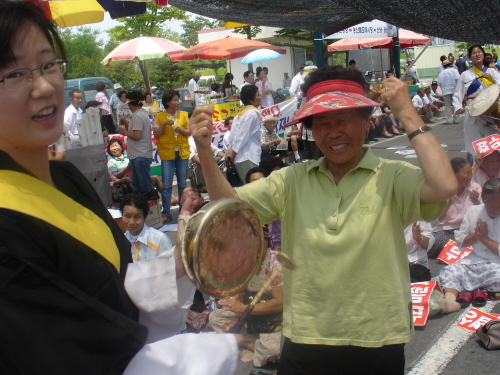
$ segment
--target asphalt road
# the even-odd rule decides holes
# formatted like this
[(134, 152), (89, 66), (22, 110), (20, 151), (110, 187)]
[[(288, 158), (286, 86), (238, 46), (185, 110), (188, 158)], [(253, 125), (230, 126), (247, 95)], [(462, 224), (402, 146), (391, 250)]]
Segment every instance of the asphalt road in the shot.
[[(452, 375), (477, 375), (481, 374), (496, 375), (500, 374), (498, 351), (486, 351), (480, 342), (476, 334), (455, 326), (465, 313), (466, 309), (459, 312), (437, 316), (429, 319), (425, 327), (416, 328), (414, 337), (406, 346), (406, 374), (413, 375), (431, 375), (435, 374)], [(441, 121), (431, 124), (433, 133), (446, 151), (450, 159), (457, 156), (465, 157), (463, 137), (463, 124), (461, 119), (460, 124), (446, 125)], [(383, 139), (370, 145), (374, 153), (381, 157), (396, 160), (403, 160), (419, 166), (407, 137), (403, 135), (390, 139)], [(245, 363), (239, 361), (237, 375), (247, 375), (250, 371), (255, 369), (251, 362)], [(498, 303), (490, 302), (482, 310), (500, 314), (500, 307)], [(430, 260), (430, 268), (433, 277), (437, 275), (442, 266), (434, 260)], [(269, 373), (276, 373), (276, 365), (270, 365), (260, 370)]]

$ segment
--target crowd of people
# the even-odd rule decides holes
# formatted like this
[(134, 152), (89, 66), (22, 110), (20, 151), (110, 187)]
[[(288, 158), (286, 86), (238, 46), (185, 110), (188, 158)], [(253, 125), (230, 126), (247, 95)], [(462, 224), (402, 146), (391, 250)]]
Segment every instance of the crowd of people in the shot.
[[(489, 298), (485, 291), (500, 289), (500, 178), (500, 153), (474, 156), (474, 164), (460, 157), (449, 161), (445, 152), (426, 126), (421, 114), (415, 109), (407, 85), (395, 77), (387, 78), (376, 93), (363, 74), (354, 68), (302, 66), (297, 76), (284, 78), (298, 109), (287, 125), (290, 150), (295, 162), (287, 166), (277, 146), (283, 142), (276, 133), (276, 117), (261, 117), (259, 109), (271, 103), (275, 92), (265, 69), (245, 72), (240, 97), (243, 105), (237, 115), (225, 121), (224, 151), (213, 147), (213, 106), (198, 106), (190, 117), (179, 109), (179, 91), (164, 90), (161, 100), (164, 109), (152, 117), (143, 107), (148, 105), (148, 95), (139, 91), (125, 92), (119, 83), (114, 86), (115, 94), (108, 102), (102, 82), (96, 84), (96, 100), (87, 104), (99, 107), (103, 133), (125, 135), (127, 148), (119, 139), (110, 139), (108, 169), (124, 225), (120, 229), (86, 178), (71, 163), (54, 159), (48, 148), (64, 133), (76, 135), (74, 124), (81, 115), (82, 92), (72, 90), (69, 107), (64, 111), (64, 75), (66, 63), (63, 43), (41, 9), (31, 2), (0, 2), (0, 28), (2, 32), (0, 64), (0, 181), (4, 193), (0, 199), (1, 229), (4, 241), (0, 249), (0, 300), (2, 304), (0, 367), (2, 373), (100, 374), (232, 374), (236, 368), (238, 349), (251, 350), (255, 367), (278, 361), (278, 374), (404, 374), (404, 347), (414, 333), (412, 325), (409, 262), (428, 266), (428, 256), (435, 256), (449, 238), (474, 251), (461, 261), (443, 268), (438, 277), (445, 293), (440, 303), (444, 312), (454, 312), (472, 302), (479, 306)], [(182, 259), (182, 236), (191, 217), (205, 202), (198, 188), (206, 189), (209, 199), (238, 198), (249, 203), (264, 226), (266, 254), (243, 293), (213, 302), (208, 321), (218, 335), (187, 335), (189, 313), (197, 292)], [(376, 157), (367, 144), (367, 136), (374, 127), (390, 137), (405, 131), (422, 167)], [(454, 113), (460, 112), (459, 99), (470, 100), (485, 84), (500, 82), (493, 68), (478, 67), (485, 51), (474, 45), (469, 52), (475, 67), (461, 73), (453, 97)], [(148, 199), (161, 197), (164, 220), (172, 220), (171, 202), (174, 173), (177, 179), (179, 206), (176, 240), (145, 224), (149, 211)], [(263, 302), (255, 305), (242, 333), (227, 334), (268, 280)], [(155, 136), (162, 169), (162, 187), (156, 189), (149, 174)], [(185, 184), (190, 163), (200, 166), (195, 188)], [(295, 260), (297, 270), (281, 270), (279, 252)], [(304, 163), (297, 151), (302, 140), (309, 160)], [(465, 126), (478, 126), (478, 119), (466, 116)], [(190, 85), (195, 89), (200, 76), (196, 73)], [(61, 354), (53, 361), (45, 360), (55, 353)]]

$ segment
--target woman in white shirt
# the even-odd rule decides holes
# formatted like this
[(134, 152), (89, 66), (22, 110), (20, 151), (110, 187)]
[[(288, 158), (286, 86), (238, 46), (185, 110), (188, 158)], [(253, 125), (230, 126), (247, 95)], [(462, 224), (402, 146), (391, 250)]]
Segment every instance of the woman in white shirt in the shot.
[(465, 215), (459, 230), (455, 232), (456, 243), (462, 248), (472, 247), (473, 251), (463, 259), (441, 269), (439, 276), (441, 286), (445, 293), (445, 298), (439, 301), (445, 313), (458, 311), (462, 307), (466, 307), (472, 301), (473, 305), (477, 307), (484, 306), (488, 298), (487, 294), (478, 288), (493, 291), (500, 290), (500, 258), (499, 254), (500, 236), (500, 179), (495, 178), (486, 182), (482, 189), (482, 198), (483, 204), (471, 206)]
[(262, 98), (261, 108), (265, 108), (274, 105), (274, 101), (273, 96), (275, 93), (271, 82), (267, 79), (267, 75), (264, 70), (259, 66), (256, 71), (258, 80), (255, 84), (258, 88), (260, 94)]

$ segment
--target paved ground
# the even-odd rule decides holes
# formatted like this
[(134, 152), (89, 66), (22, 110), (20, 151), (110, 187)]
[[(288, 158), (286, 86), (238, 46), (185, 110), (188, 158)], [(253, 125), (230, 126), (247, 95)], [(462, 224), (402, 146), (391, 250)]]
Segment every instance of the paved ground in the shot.
[[(496, 375), (500, 374), (498, 351), (488, 351), (483, 348), (476, 334), (455, 326), (466, 311), (462, 311), (446, 315), (440, 315), (430, 319), (425, 327), (416, 329), (415, 335), (406, 346), (406, 374), (411, 375), (430, 375), (435, 374), (452, 375), (477, 375), (481, 374)], [(382, 157), (395, 160), (403, 160), (419, 166), (418, 159), (414, 157), (413, 150), (406, 136), (399, 136), (392, 139), (382, 139), (378, 142), (370, 145), (375, 154)], [(463, 124), (445, 125), (441, 122), (431, 124), (433, 133), (442, 145), (450, 158), (458, 156), (465, 157), (463, 141)], [(238, 368), (237, 375), (246, 375), (252, 370), (256, 370), (251, 362), (247, 363), (240, 362)], [(498, 303), (490, 302), (482, 310), (496, 313), (500, 313), (500, 307)], [(437, 275), (442, 266), (434, 260), (430, 260), (430, 268), (433, 276)], [(272, 374), (276, 373), (276, 365), (271, 365), (261, 370)], [(178, 213), (176, 209), (173, 209), (173, 218), (176, 223)]]

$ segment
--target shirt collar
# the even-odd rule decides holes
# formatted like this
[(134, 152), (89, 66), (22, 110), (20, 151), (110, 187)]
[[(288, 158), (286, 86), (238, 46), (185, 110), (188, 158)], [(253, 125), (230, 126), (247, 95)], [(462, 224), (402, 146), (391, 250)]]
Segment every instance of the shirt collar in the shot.
[[(380, 158), (374, 155), (370, 147), (366, 146), (362, 146), (362, 151), (364, 155), (358, 164), (351, 171), (362, 168), (374, 171), (378, 170), (377, 169), (379, 164)], [(317, 168), (324, 173), (330, 172), (330, 171), (327, 165), (327, 158), (323, 157), (313, 162), (307, 166), (307, 172), (311, 171), (312, 169)]]
[(138, 237), (132, 236), (128, 230), (125, 234), (125, 235), (130, 242), (133, 243), (136, 241), (140, 242), (147, 245), (147, 229), (148, 227), (145, 223), (144, 226)]

